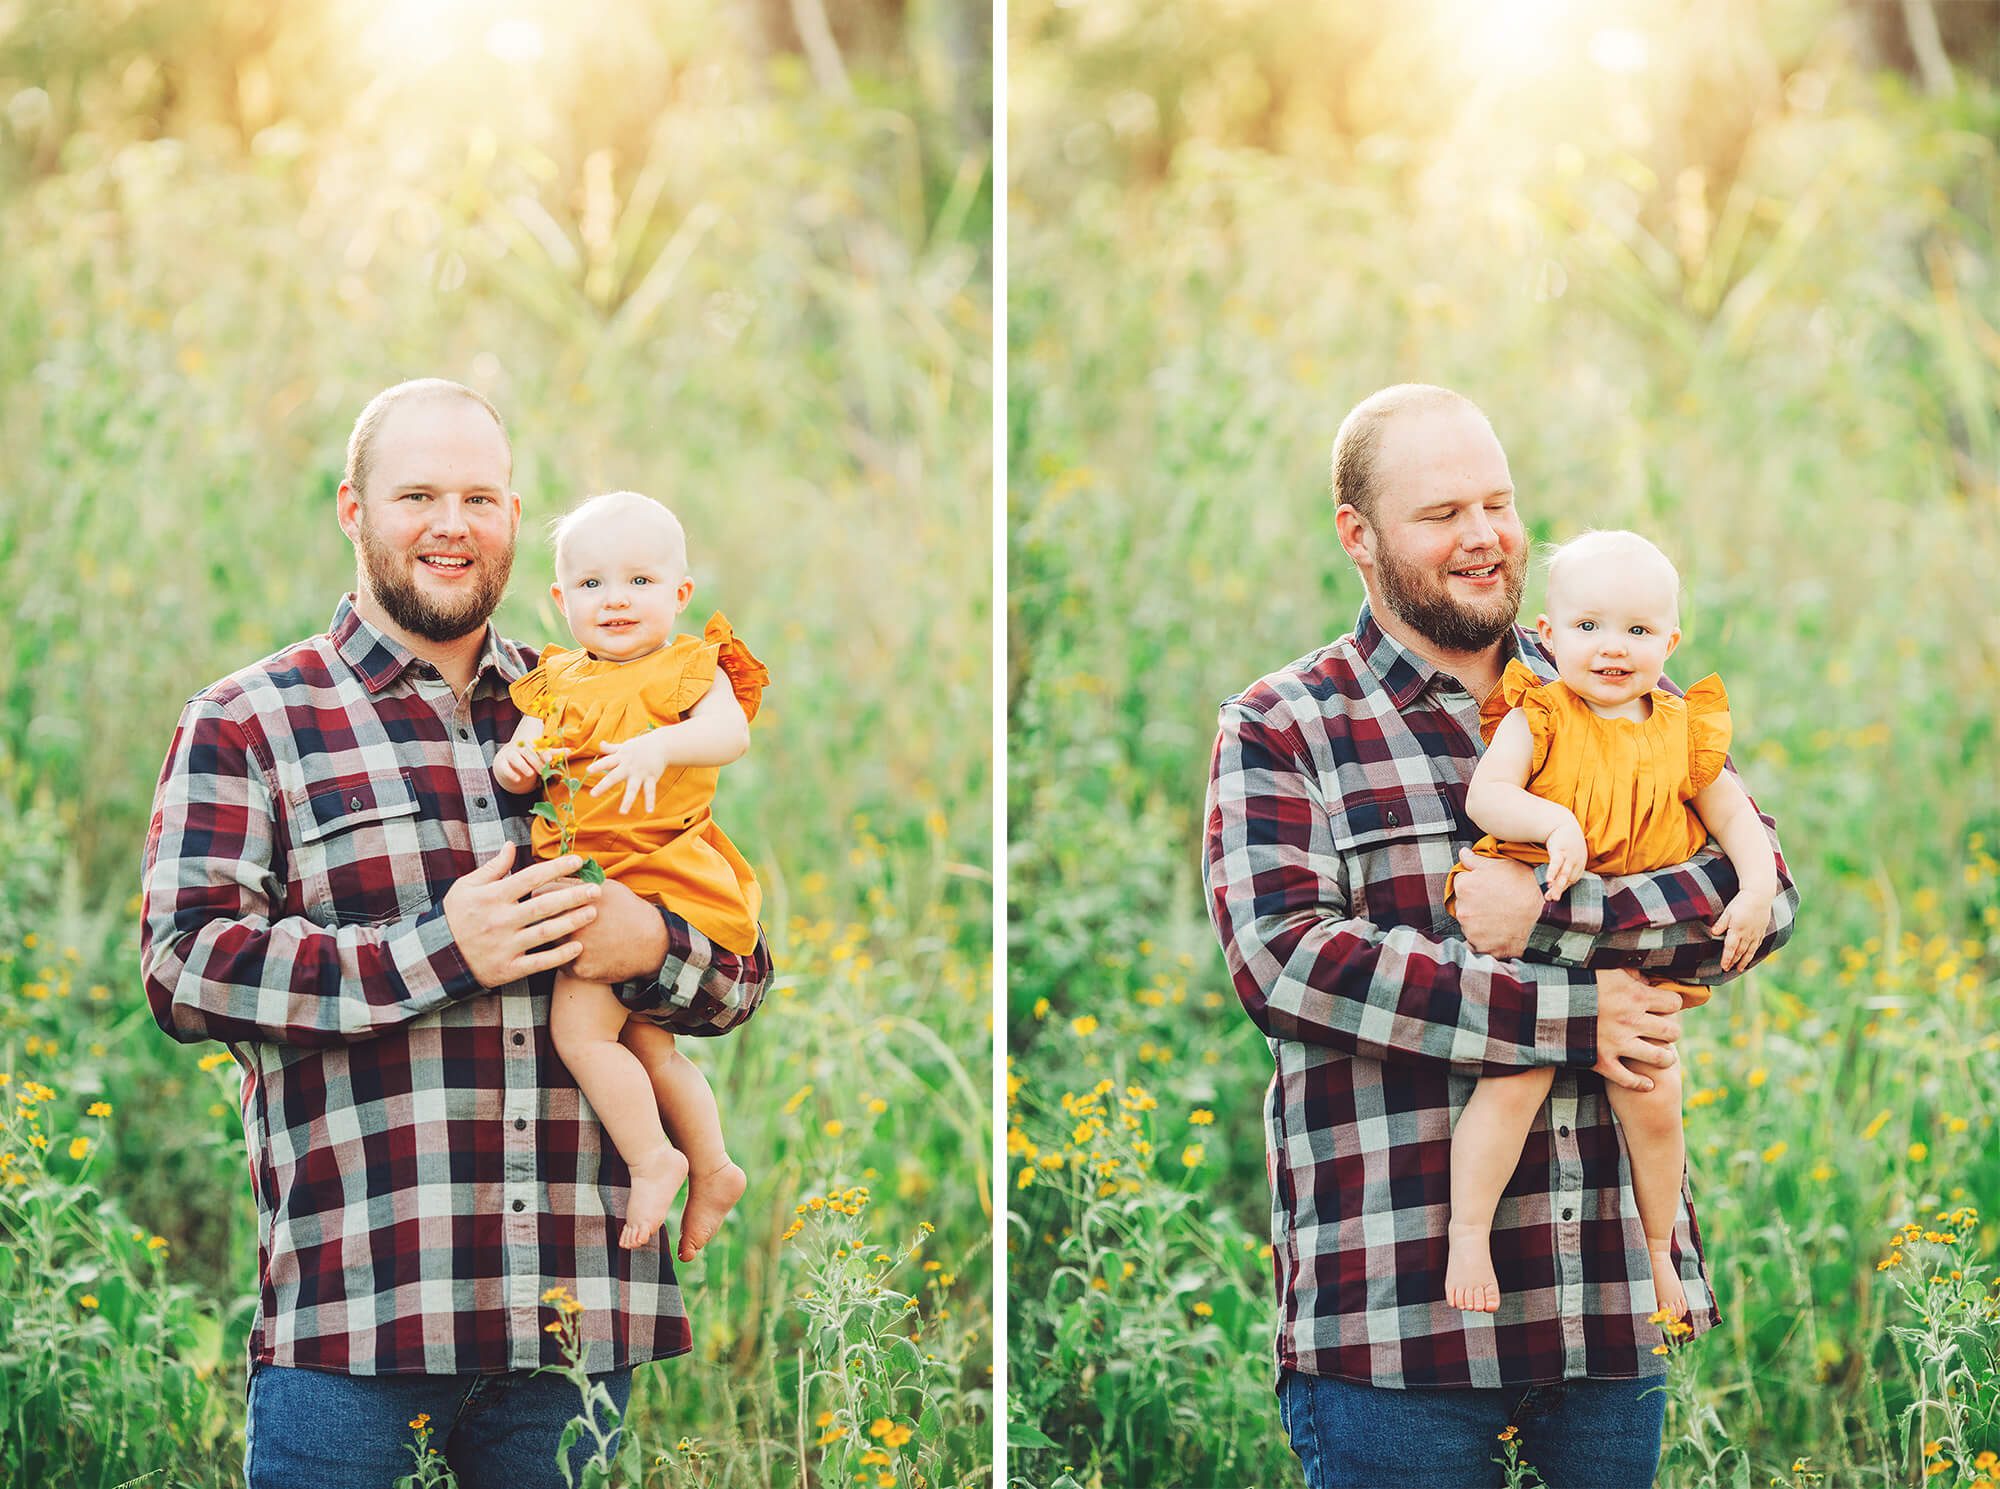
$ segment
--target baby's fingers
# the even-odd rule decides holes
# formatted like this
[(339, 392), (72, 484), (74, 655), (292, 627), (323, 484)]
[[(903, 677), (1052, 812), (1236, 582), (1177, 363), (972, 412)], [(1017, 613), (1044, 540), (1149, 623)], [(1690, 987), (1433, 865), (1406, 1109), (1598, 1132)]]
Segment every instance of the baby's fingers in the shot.
[(624, 789), (619, 808), (620, 814), (628, 814), (640, 792), (641, 782), (628, 776), (624, 782)]

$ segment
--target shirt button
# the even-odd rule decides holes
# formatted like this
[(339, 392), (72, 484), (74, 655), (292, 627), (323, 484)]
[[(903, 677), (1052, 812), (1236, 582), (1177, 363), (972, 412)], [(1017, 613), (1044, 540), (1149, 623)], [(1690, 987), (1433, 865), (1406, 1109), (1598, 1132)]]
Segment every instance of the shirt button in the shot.
[(1566, 1207), (1562, 1212), (1562, 1220), (1567, 1221), (1573, 1220), (1574, 1210)]
[(351, 798), (349, 804), (350, 810), (361, 811), (363, 804), (360, 797), (356, 796)]
[(513, 1036), (513, 1041), (517, 1046), (525, 1043), (525, 1034), (517, 1031)]
[(1570, 1134), (1570, 1129), (1567, 1125), (1559, 1126), (1559, 1135), (1567, 1138)]
[(468, 740), (470, 737), (469, 731), (463, 728), (458, 728), (457, 733), (460, 740)]
[(488, 804), (488, 799), (482, 796), (475, 799), (475, 806), (480, 809), (485, 809)]
[(525, 1119), (517, 1118), (514, 1124), (516, 1130), (525, 1130), (527, 1124)]
[(525, 1202), (517, 1199), (512, 1204), (513, 1210), (518, 1213), (525, 1209)]
[(1397, 810), (1390, 808), (1387, 813), (1387, 822), (1389, 826), (1400, 826), (1400, 815)]

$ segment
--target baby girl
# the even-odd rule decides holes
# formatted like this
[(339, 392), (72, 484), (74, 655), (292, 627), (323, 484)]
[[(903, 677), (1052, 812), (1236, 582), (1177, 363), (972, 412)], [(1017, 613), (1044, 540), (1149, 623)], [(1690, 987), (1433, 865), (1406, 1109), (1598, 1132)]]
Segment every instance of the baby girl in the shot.
[[(1725, 689), (1712, 674), (1678, 697), (1658, 687), (1663, 666), (1679, 642), (1678, 573), (1655, 545), (1630, 532), (1592, 532), (1559, 548), (1548, 569), (1547, 611), (1536, 623), (1559, 676), (1546, 684), (1520, 661), (1511, 662), (1481, 718), (1489, 743), (1468, 788), (1466, 811), (1488, 835), (1474, 851), (1548, 866), (1547, 897), (1555, 901), (1585, 872), (1620, 876), (1666, 868), (1692, 857), (1712, 835), (1736, 871), (1740, 890), (1710, 929), (1723, 940), (1723, 969), (1745, 966), (1767, 929), (1778, 886), (1776, 859), (1748, 797), (1724, 765), (1732, 732)], [(1447, 1296), (1454, 1307), (1494, 1313), (1501, 1298), (1488, 1243), (1496, 1205), (1552, 1084), (1552, 1066), (1480, 1080), (1460, 1114), (1452, 1136)], [(1688, 1304), (1670, 1252), (1685, 1161), (1678, 1068), (1651, 1069), (1652, 1089), (1642, 1092), (1607, 1083), (1607, 1095), (1624, 1135), (1659, 1306), (1680, 1317)], [(1706, 988), (1679, 987), (1685, 1007), (1707, 1001)]]
[[(710, 815), (718, 769), (742, 756), (768, 674), (717, 612), (698, 638), (675, 634), (675, 622), (693, 595), (682, 526), (663, 505), (636, 492), (591, 497), (556, 525), (554, 598), (580, 649), (547, 646), (536, 667), (511, 688), (525, 718), (493, 763), (496, 780), (513, 793), (534, 790), (552, 765), (545, 802), (537, 805), (532, 844), (539, 858), (571, 850), (592, 857), (607, 877), (666, 907), (718, 945), (745, 955), (756, 948), (761, 891), (753, 872)], [(551, 1013), (554, 1045), (631, 1172), (630, 1205), (619, 1243), (628, 1250), (649, 1243), (684, 1181), (689, 1189), (679, 1228), (678, 1256), (688, 1261), (706, 1244), (745, 1189), (746, 1176), (727, 1154), (713, 1092), (670, 1033), (625, 1009), (611, 987), (557, 971)], [(598, 779), (589, 792), (571, 792), (562, 775)]]

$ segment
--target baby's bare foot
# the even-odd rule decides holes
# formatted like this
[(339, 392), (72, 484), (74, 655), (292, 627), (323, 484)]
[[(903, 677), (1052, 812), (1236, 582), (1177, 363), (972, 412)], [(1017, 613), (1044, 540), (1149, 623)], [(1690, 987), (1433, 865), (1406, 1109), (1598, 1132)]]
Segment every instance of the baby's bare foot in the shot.
[(1688, 1314), (1688, 1305), (1683, 1285), (1674, 1267), (1669, 1248), (1650, 1252), (1658, 1308), (1668, 1312), (1677, 1321)]
[(664, 1144), (644, 1161), (630, 1165), (631, 1177), (628, 1212), (619, 1243), (623, 1249), (636, 1249), (649, 1243), (665, 1219), (672, 1199), (687, 1178), (688, 1164), (683, 1154)]
[(725, 1157), (721, 1163), (705, 1173), (690, 1177), (687, 1200), (681, 1218), (677, 1257), (684, 1262), (690, 1261), (713, 1238), (723, 1219), (745, 1192), (747, 1179), (743, 1169)]
[(1446, 1284), (1448, 1301), (1459, 1310), (1495, 1313), (1499, 1307), (1501, 1294), (1490, 1253), (1490, 1232), (1484, 1229), (1450, 1226)]

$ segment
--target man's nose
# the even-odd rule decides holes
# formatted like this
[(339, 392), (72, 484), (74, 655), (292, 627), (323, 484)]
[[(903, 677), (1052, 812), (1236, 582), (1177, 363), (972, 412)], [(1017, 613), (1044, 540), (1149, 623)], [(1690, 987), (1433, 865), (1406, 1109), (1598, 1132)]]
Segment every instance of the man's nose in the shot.
[(432, 528), (440, 533), (458, 535), (469, 531), (464, 500), (455, 496), (446, 496), (432, 504)]
[(1476, 507), (1470, 510), (1466, 541), (1469, 547), (1481, 550), (1498, 545), (1497, 530), (1488, 518), (1483, 507)]

